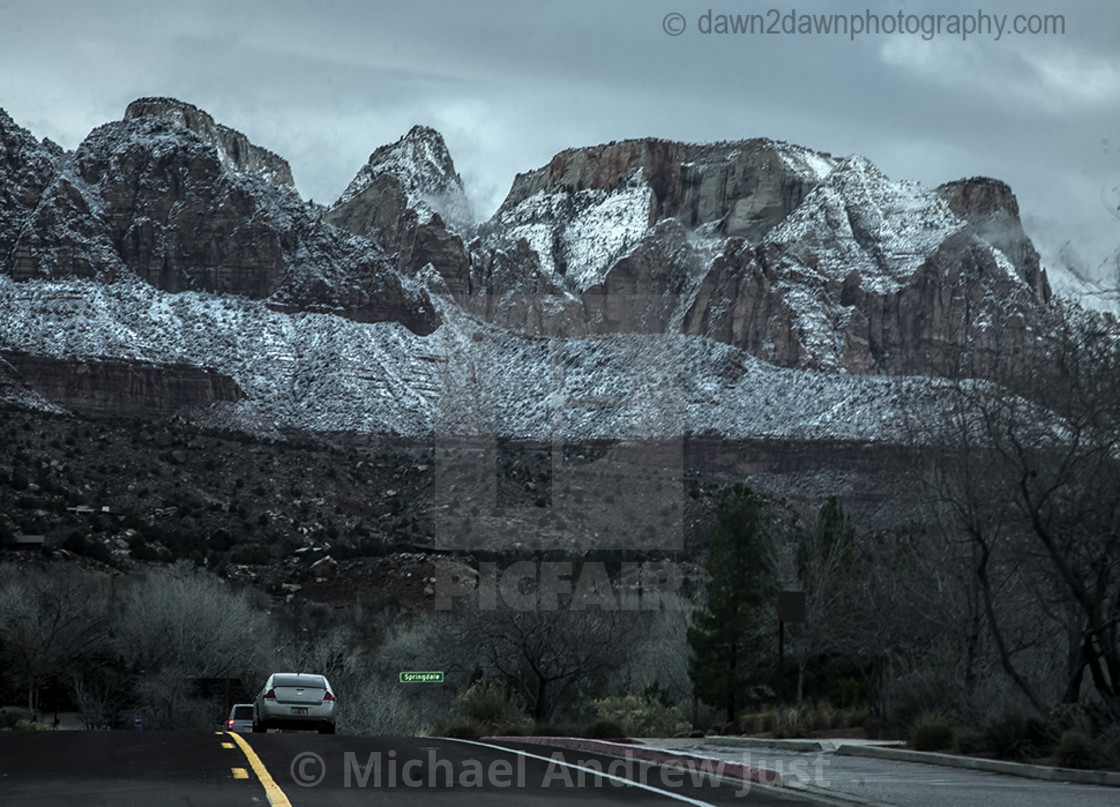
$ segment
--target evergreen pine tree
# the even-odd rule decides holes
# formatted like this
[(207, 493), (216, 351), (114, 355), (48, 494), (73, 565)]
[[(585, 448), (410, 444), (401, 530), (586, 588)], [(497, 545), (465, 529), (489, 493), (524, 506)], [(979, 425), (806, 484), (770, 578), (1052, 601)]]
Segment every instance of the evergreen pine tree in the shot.
[(710, 546), (706, 566), (709, 576), (706, 605), (695, 613), (687, 636), (691, 651), (689, 670), (696, 696), (711, 706), (725, 706), (728, 722), (734, 721), (744, 701), (743, 694), (756, 677), (761, 646), (768, 641), (767, 631), (776, 616), (776, 577), (771, 522), (759, 497), (742, 484), (723, 494), (719, 507), (717, 531)]

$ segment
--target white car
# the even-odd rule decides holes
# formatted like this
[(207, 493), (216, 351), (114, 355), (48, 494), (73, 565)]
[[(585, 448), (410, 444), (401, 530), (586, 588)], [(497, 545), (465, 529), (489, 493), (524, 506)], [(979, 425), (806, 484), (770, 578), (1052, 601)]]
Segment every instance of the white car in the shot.
[(335, 733), (336, 696), (325, 676), (316, 674), (294, 673), (274, 673), (268, 678), (253, 704), (252, 732), (263, 733), (271, 729), (318, 729), (319, 733), (328, 734)]

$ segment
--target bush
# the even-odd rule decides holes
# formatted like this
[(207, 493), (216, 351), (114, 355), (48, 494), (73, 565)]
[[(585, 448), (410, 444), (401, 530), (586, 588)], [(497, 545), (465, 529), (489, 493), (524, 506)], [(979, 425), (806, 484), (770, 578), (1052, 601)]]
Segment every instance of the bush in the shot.
[(460, 739), (478, 739), (488, 734), (486, 726), (475, 720), (464, 717), (457, 717), (446, 723), (437, 725), (432, 731), (432, 736), (436, 736)]
[(775, 712), (774, 722), (772, 730), (775, 737), (784, 738), (801, 737), (808, 733), (811, 727), (809, 711), (802, 707), (786, 707)]
[(1013, 709), (1007, 709), (993, 717), (984, 727), (984, 735), (987, 746), (1002, 759), (1020, 759), (1037, 754), (1040, 747), (1045, 746), (1045, 725), (1038, 719)]
[(614, 736), (671, 737), (689, 730), (690, 723), (678, 707), (667, 705), (657, 698), (628, 695), (603, 698), (594, 702), (595, 711), (600, 722), (616, 723), (623, 730)]
[(614, 721), (601, 719), (591, 724), (584, 730), (583, 735), (588, 738), (595, 739), (617, 739), (629, 736), (622, 725)]
[(954, 723), (946, 714), (939, 712), (924, 712), (915, 720), (910, 729), (909, 744), (913, 749), (920, 751), (946, 751), (952, 748), (954, 744)]
[(924, 713), (943, 711), (946, 707), (946, 694), (955, 691), (955, 685), (951, 677), (944, 671), (937, 668), (912, 671), (899, 677), (888, 685), (884, 694), (884, 708), (881, 716), (886, 723), (903, 729), (914, 724)]
[(741, 730), (746, 734), (756, 734), (764, 732), (764, 713), (758, 713), (756, 714), (746, 714), (741, 716), (740, 721)]
[(871, 718), (871, 714), (869, 710), (865, 708), (853, 709), (847, 713), (845, 727), (866, 728), (867, 721)]
[(483, 678), (477, 681), (460, 694), (455, 700), (454, 709), (457, 717), (464, 718), (482, 727), (487, 734), (504, 733), (523, 733), (531, 724), (525, 700), (520, 694), (512, 691), (506, 686), (495, 680)]
[(824, 701), (820, 701), (813, 708), (809, 710), (806, 716), (806, 721), (813, 730), (825, 730), (833, 728), (833, 723), (836, 718), (837, 713), (830, 704)]
[(549, 723), (540, 723), (533, 727), (532, 732), (533, 736), (546, 737), (568, 737), (577, 736), (581, 733), (575, 727), (571, 726), (558, 725)]
[(1060, 703), (1052, 708), (1047, 718), (1047, 730), (1055, 740), (1059, 740), (1070, 730), (1083, 735), (1092, 734), (1092, 721), (1087, 711), (1083, 705), (1078, 703)]
[(51, 723), (39, 722), (33, 722), (26, 720), (19, 720), (14, 724), (14, 729), (18, 731), (52, 731), (56, 729)]
[(63, 548), (78, 555), (86, 557), (108, 564), (113, 560), (111, 552), (105, 544), (92, 538), (87, 537), (78, 531), (73, 531), (65, 540), (62, 545)]
[(959, 754), (967, 755), (981, 752), (985, 749), (983, 733), (977, 729), (972, 727), (963, 727), (957, 729), (955, 734), (954, 751)]
[(1062, 735), (1053, 755), (1053, 760), (1056, 765), (1068, 768), (1095, 768), (1096, 761), (1091, 744), (1084, 734), (1074, 729), (1068, 729)]

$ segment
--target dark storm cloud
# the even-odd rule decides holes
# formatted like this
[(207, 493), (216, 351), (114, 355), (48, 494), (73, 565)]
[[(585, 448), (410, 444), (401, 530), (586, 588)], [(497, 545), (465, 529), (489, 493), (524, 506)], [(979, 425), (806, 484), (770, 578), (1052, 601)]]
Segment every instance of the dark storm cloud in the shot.
[[(192, 102), (290, 160), (301, 193), (322, 202), (335, 198), (373, 149), (421, 121), (442, 130), (479, 214), (489, 215), (517, 173), (543, 164), (559, 149), (629, 137), (653, 136), (699, 141), (771, 136), (839, 154), (863, 153), (894, 177), (934, 184), (972, 174), (997, 175), (1015, 188), (1034, 238), (1051, 251), (1073, 238), (1090, 264), (1120, 243), (1120, 224), (1104, 209), (1109, 189), (1120, 185), (1120, 71), (1120, 9), (1111, 3), (801, 2), (714, 0), (615, 0), (611, 2), (266, 2), (9, 2), (0, 5), (0, 105), (34, 132), (73, 147), (92, 126), (120, 116), (129, 100), (147, 94), (172, 95)], [(696, 31), (702, 13), (769, 13), (837, 11), (881, 14), (1064, 14), (1067, 30), (1062, 36), (1013, 37), (893, 36), (714, 36)], [(682, 15), (687, 30), (668, 37), (662, 23), (669, 12)]]

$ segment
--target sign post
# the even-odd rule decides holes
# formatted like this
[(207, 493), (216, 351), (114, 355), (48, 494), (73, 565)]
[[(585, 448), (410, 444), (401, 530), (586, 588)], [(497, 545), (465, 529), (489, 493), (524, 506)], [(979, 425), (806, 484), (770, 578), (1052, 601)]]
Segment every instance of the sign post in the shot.
[[(444, 683), (444, 671), (403, 671), (399, 673), (399, 683)], [(419, 707), (421, 728), (424, 728), (424, 713), (423, 690), (422, 688), (419, 693)]]

